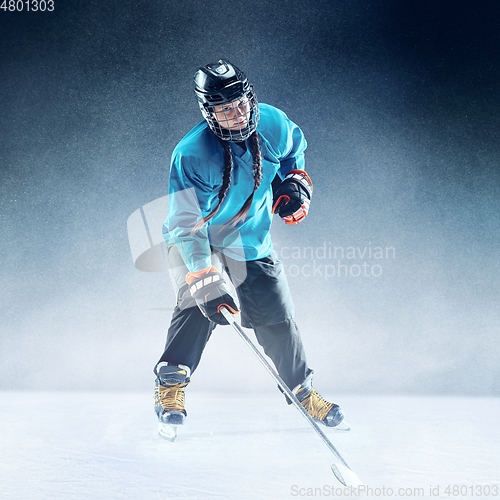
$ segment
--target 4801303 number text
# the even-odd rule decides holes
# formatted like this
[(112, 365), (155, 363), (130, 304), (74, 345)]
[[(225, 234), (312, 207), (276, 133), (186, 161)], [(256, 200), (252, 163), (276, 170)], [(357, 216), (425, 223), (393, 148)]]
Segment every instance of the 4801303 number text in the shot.
[(0, 6), (0, 10), (12, 12), (20, 12), (24, 11), (29, 12), (50, 12), (54, 11), (55, 7), (54, 0), (3, 0)]

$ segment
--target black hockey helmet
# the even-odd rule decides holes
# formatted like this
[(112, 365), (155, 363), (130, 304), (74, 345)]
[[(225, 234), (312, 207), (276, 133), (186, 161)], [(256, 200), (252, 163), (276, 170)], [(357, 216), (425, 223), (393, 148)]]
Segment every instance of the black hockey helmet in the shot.
[[(237, 142), (246, 140), (256, 129), (259, 117), (258, 103), (253, 88), (249, 83), (245, 74), (229, 61), (221, 59), (217, 62), (198, 69), (194, 77), (195, 91), (201, 111), (211, 130), (218, 137), (224, 140)], [(234, 117), (241, 117), (237, 122)]]

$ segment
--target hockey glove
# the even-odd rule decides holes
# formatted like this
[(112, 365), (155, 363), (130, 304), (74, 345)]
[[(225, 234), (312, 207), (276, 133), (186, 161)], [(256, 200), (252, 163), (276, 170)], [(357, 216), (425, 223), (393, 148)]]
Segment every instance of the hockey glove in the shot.
[(239, 312), (239, 310), (225, 280), (219, 272), (213, 265), (199, 271), (190, 272), (185, 276), (191, 293), (203, 315), (213, 322), (220, 324), (227, 325), (228, 323), (220, 311), (220, 307), (226, 307), (230, 312), (234, 314)]
[(306, 172), (302, 170), (290, 170), (274, 194), (273, 207), (272, 213), (277, 213), (284, 219), (286, 224), (296, 225), (303, 220), (307, 215), (313, 190), (312, 182)]

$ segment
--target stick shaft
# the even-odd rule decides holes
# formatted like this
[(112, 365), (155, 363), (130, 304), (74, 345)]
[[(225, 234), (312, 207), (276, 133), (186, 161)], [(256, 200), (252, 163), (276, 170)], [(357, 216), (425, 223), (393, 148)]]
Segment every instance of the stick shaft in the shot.
[(222, 307), (221, 311), (226, 319), (255, 354), (273, 377), (279, 386), (313, 428), (327, 446), (343, 465), (350, 469), (350, 468), (331, 442), (311, 416), (299, 401), (295, 395), (284, 382), (276, 371), (260, 352), (226, 308)]

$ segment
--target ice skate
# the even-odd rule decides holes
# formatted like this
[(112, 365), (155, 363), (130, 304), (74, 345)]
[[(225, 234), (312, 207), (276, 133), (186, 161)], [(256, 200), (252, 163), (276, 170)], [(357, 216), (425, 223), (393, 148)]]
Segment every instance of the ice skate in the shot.
[(161, 437), (170, 441), (174, 441), (177, 436), (177, 427), (184, 424), (187, 414), (185, 407), (185, 399), (184, 390), (189, 382), (190, 371), (189, 367), (182, 365), (174, 365), (164, 362), (157, 365), (157, 377), (155, 387), (155, 411), (158, 417), (159, 424), (158, 431)]
[(329, 402), (322, 398), (320, 394), (312, 387), (312, 380), (313, 372), (311, 371), (306, 378), (303, 383), (294, 390), (296, 396), (299, 401), (313, 418), (317, 422), (329, 427), (335, 428), (337, 430), (350, 430), (348, 426), (343, 422), (344, 418), (344, 414), (338, 405)]

